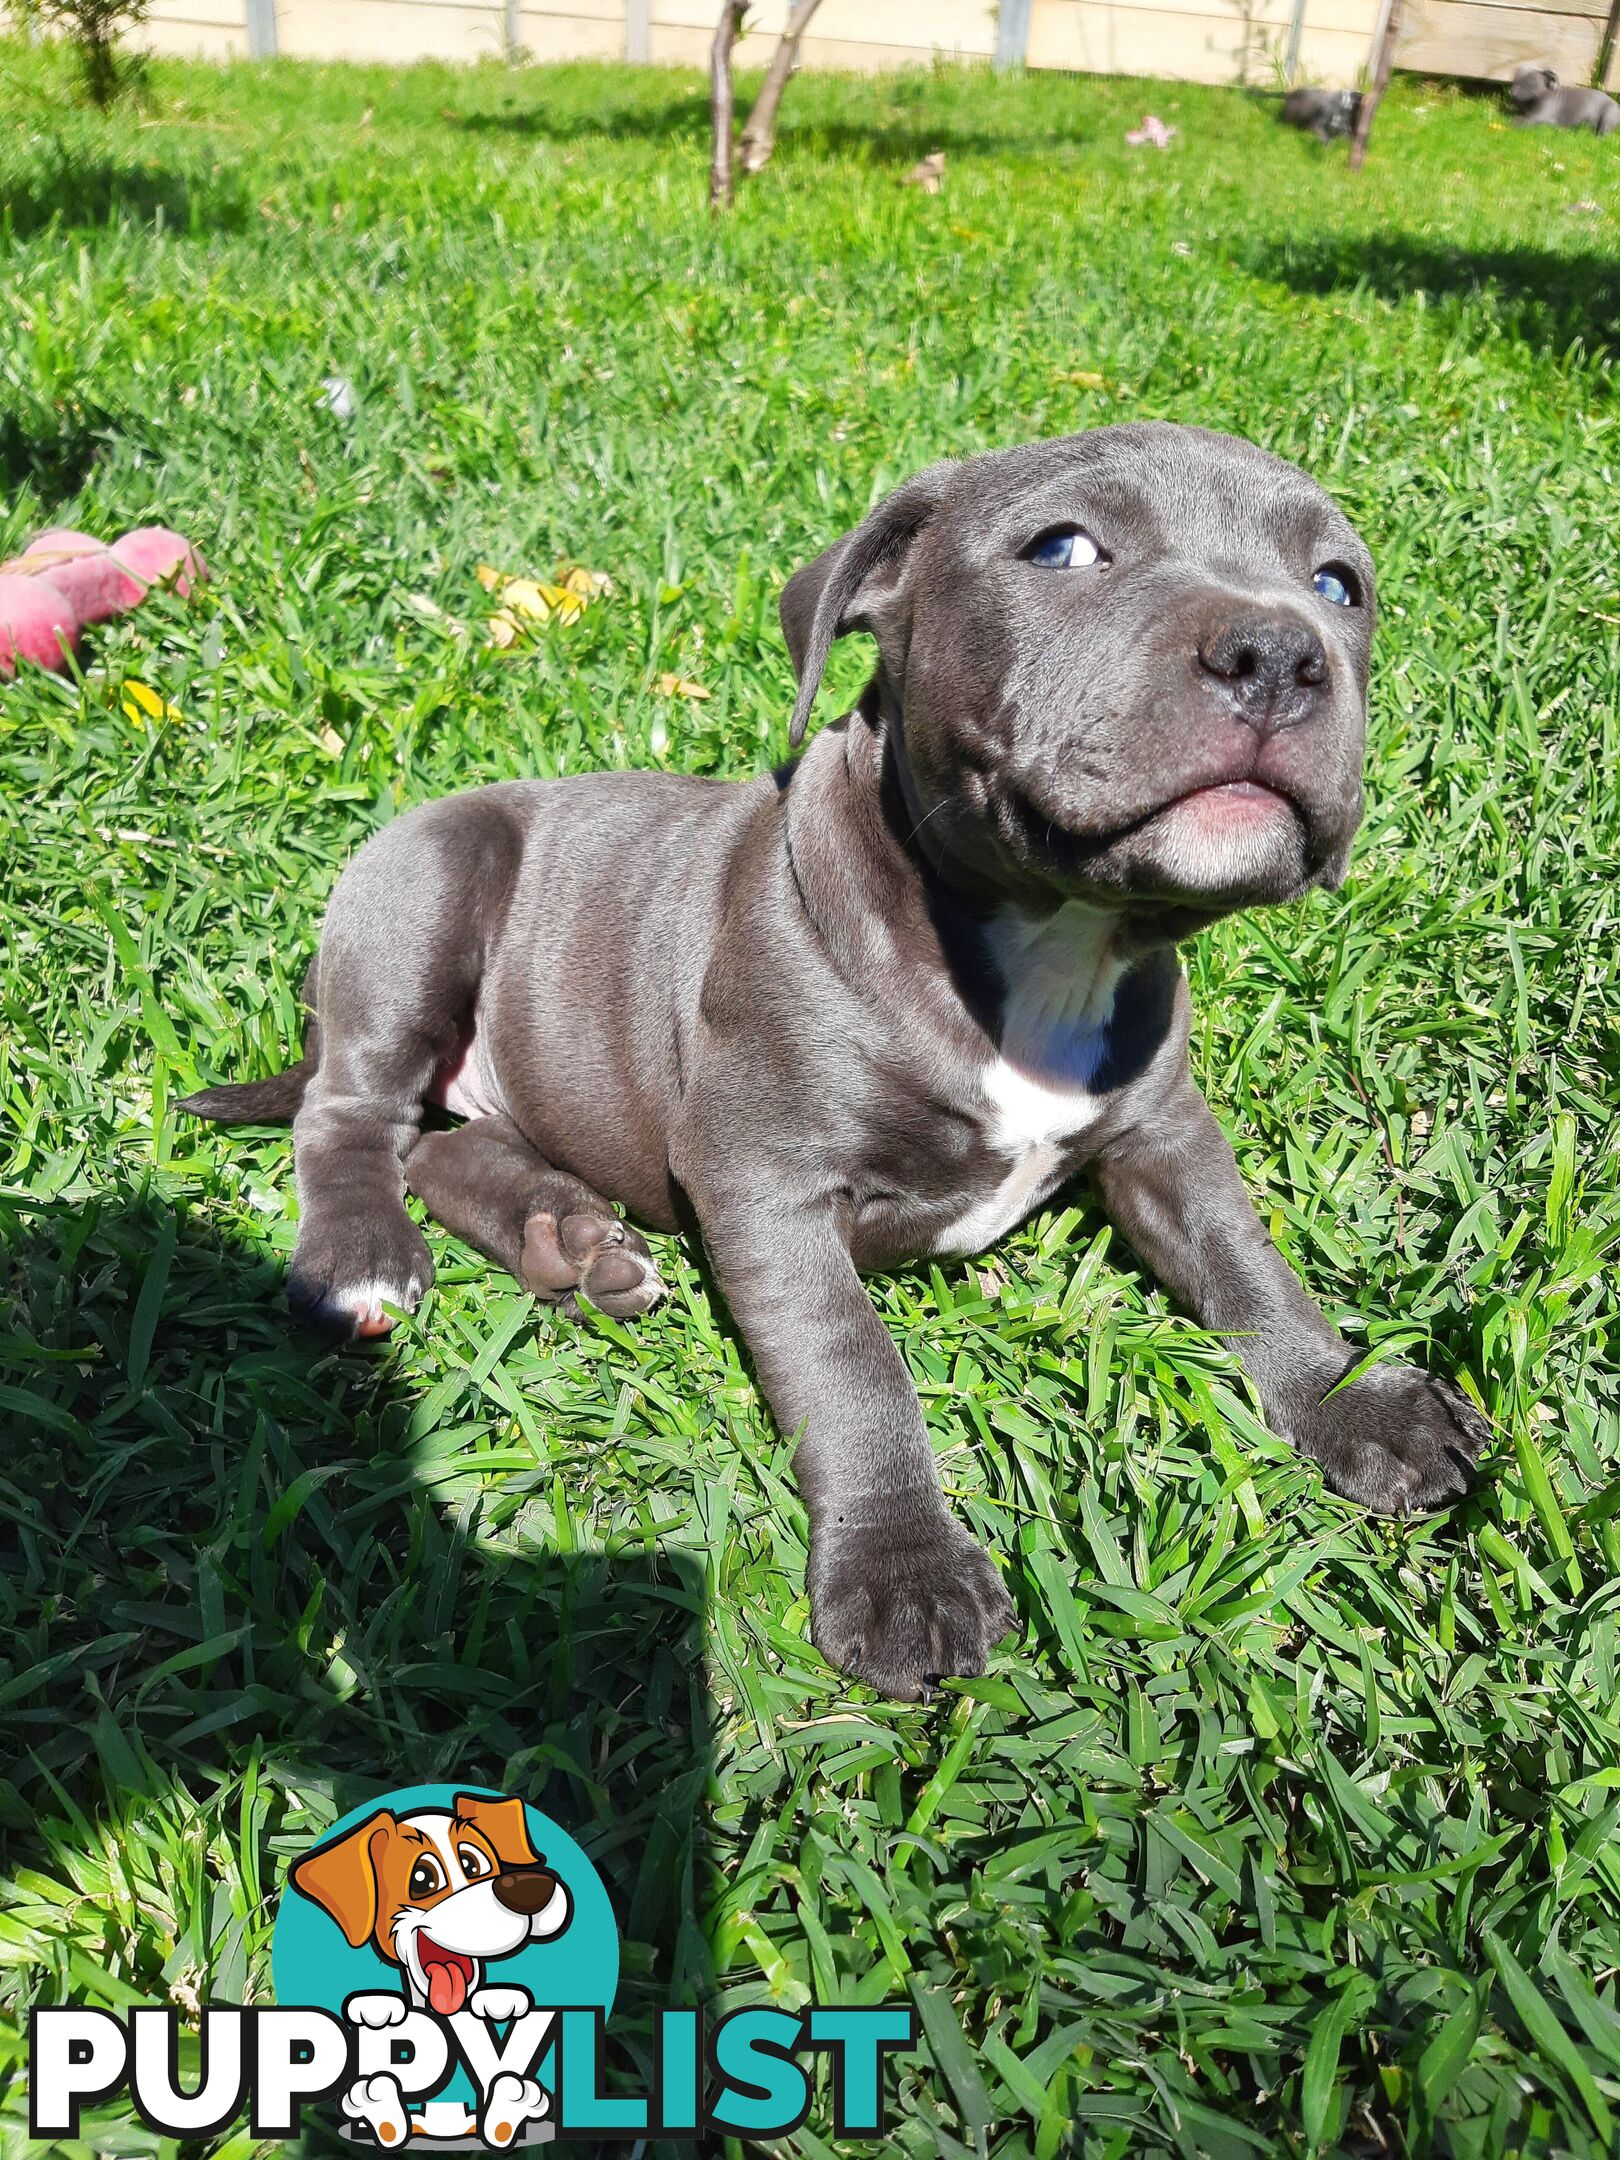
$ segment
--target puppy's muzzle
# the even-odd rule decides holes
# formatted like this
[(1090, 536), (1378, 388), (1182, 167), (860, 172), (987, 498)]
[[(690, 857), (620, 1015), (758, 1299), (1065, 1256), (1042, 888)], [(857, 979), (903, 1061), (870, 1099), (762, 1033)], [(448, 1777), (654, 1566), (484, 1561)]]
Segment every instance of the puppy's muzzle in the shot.
[(1330, 680), (1326, 651), (1314, 628), (1294, 616), (1258, 615), (1213, 626), (1197, 644), (1199, 670), (1216, 686), (1224, 702), (1245, 723), (1263, 737), (1311, 719), (1321, 705)]
[(540, 1867), (509, 1868), (493, 1878), (491, 1886), (498, 1902), (508, 1910), (521, 1915), (531, 1916), (544, 1910), (556, 1892), (557, 1878), (549, 1871)]

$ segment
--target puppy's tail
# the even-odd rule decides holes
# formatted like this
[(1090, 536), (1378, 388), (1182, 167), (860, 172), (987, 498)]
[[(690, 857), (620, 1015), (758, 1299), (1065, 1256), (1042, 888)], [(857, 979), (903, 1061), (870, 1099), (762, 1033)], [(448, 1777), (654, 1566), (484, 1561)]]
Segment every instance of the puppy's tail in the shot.
[(279, 1074), (265, 1080), (207, 1088), (176, 1102), (175, 1109), (225, 1125), (290, 1125), (316, 1069), (315, 1060), (307, 1056)]

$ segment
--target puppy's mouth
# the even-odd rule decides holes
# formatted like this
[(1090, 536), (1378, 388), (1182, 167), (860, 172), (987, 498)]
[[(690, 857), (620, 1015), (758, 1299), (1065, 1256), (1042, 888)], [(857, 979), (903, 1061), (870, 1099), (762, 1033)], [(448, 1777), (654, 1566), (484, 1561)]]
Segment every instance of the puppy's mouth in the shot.
[(452, 2016), (461, 2010), (465, 2004), (476, 1970), (473, 1960), (464, 1954), (447, 1948), (425, 1933), (418, 1933), (414, 1946), (426, 1985), (431, 2008), (440, 2016)]
[(1246, 775), (1218, 779), (1192, 786), (1134, 815), (1100, 828), (1078, 831), (1021, 794), (1007, 801), (1029, 847), (1061, 869), (1083, 873), (1092, 863), (1163, 821), (1185, 825), (1192, 832), (1212, 840), (1245, 833), (1259, 834), (1276, 820), (1288, 819), (1308, 846), (1312, 823), (1298, 800), (1281, 786)]
[(1197, 787), (1175, 797), (1133, 828), (1180, 809), (1193, 810), (1202, 821), (1215, 825), (1238, 821), (1251, 822), (1280, 814), (1291, 817), (1303, 827), (1307, 823), (1295, 799), (1277, 787), (1253, 778), (1228, 780)]

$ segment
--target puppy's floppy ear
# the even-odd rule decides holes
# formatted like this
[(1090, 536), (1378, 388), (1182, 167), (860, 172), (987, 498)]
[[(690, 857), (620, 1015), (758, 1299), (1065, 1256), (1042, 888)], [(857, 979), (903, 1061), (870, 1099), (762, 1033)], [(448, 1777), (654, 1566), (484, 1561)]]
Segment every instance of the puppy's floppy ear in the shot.
[(801, 744), (832, 643), (850, 630), (870, 628), (869, 611), (898, 584), (911, 545), (942, 499), (951, 468), (942, 464), (914, 477), (877, 506), (865, 521), (789, 579), (779, 602), (782, 626), (800, 685), (788, 735), (794, 749)]
[(503, 1864), (535, 1865), (540, 1860), (529, 1838), (525, 1810), (521, 1800), (509, 1798), (495, 1800), (471, 1794), (458, 1794), (453, 1802), (454, 1814), (475, 1827), (485, 1836)]
[(396, 1824), (396, 1818), (384, 1809), (334, 1843), (304, 1856), (294, 1867), (290, 1876), (295, 1887), (328, 1913), (338, 1923), (351, 1947), (360, 1948), (373, 1934), (377, 1917), (377, 1848)]

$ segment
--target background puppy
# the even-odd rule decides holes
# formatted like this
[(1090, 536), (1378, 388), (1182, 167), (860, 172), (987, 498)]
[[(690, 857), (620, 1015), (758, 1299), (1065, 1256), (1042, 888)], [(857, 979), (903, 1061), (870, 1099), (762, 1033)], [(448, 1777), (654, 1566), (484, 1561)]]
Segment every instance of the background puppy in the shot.
[[(1460, 1495), (1485, 1427), (1459, 1395), (1409, 1366), (1360, 1358), (1308, 1298), (1265, 1232), (1188, 1067), (1190, 1004), (1175, 945), (1225, 913), (1342, 882), (1358, 820), (1375, 579), (1367, 548), (1332, 499), (1297, 469), (1232, 437), (1149, 423), (1034, 444), (921, 473), (786, 585), (781, 614), (800, 683), (789, 740), (801, 741), (833, 642), (854, 629), (876, 637), (878, 666), (856, 709), (792, 764), (744, 785), (626, 772), (489, 787), (414, 811), (371, 839), (337, 883), (307, 994), (313, 1011), (303, 1062), (273, 1081), (206, 1090), (186, 1107), (231, 1122), (293, 1115), (301, 1223), (289, 1291), (302, 1309), (346, 1327), (386, 1325), (384, 1305), (414, 1306), (433, 1272), (404, 1190), (546, 1298), (582, 1294), (612, 1311), (638, 1310), (661, 1290), (649, 1253), (606, 1196), (660, 1228), (697, 1227), (782, 1430), (802, 1435), (795, 1463), (810, 1514), (813, 1639), (832, 1661), (903, 1697), (942, 1674), (976, 1672), (1013, 1617), (997, 1568), (946, 1508), (917, 1395), (859, 1273), (986, 1247), (1083, 1167), (1127, 1239), (1201, 1322), (1232, 1342), (1274, 1422), (1364, 1505), (1399, 1514)], [(429, 1103), (467, 1119), (457, 1132), (420, 1132)]]
[(1555, 71), (1544, 65), (1519, 66), (1507, 91), (1521, 125), (1542, 125), (1573, 129), (1589, 129), (1603, 137), (1620, 128), (1620, 104), (1598, 88), (1562, 86)]
[(1353, 90), (1301, 87), (1290, 91), (1283, 100), (1279, 116), (1284, 123), (1311, 132), (1323, 143), (1348, 137), (1353, 133), (1361, 104), (1361, 93)]

